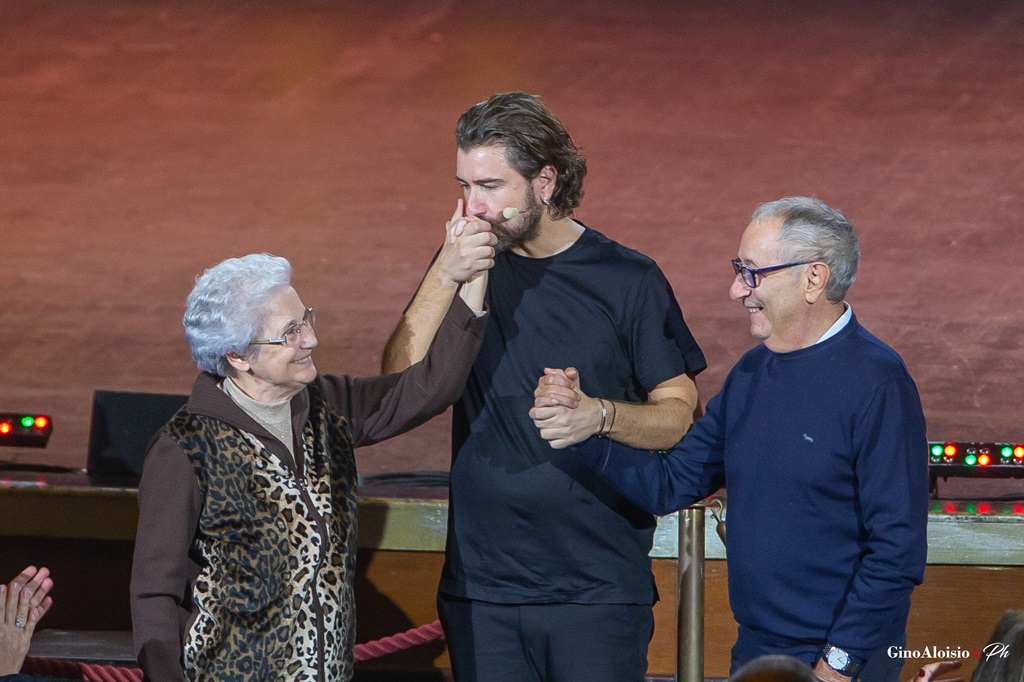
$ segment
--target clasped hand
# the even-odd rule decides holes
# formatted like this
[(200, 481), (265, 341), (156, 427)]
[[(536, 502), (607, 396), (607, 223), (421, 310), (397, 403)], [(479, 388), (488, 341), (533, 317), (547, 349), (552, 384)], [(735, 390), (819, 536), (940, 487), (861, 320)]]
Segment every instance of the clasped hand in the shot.
[(464, 215), (464, 202), (460, 199), (451, 219), (446, 223), (446, 238), (438, 256), (438, 264), (445, 276), (456, 284), (470, 281), (483, 272), (493, 267), (497, 239), (493, 232), (489, 223), (479, 218)]
[(537, 385), (534, 405), (528, 413), (543, 438), (552, 448), (561, 449), (580, 442), (597, 433), (601, 424), (601, 406), (598, 400), (587, 396), (580, 388), (578, 371), (571, 367), (563, 370), (546, 368)]

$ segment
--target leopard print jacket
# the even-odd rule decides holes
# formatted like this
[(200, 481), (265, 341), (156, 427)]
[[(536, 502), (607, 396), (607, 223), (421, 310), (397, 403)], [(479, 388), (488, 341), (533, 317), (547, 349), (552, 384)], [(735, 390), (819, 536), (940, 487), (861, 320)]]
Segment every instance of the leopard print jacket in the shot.
[(353, 584), (357, 536), (356, 471), (350, 423), (325, 402), (317, 386), (310, 384), (310, 414), (302, 434), (304, 478), (265, 449), (254, 436), (213, 417), (179, 412), (164, 428), (188, 456), (197, 476), (204, 502), (192, 550), (202, 568), (193, 588), (193, 619), (185, 637), (185, 675), (191, 680), (320, 680), (325, 682), (348, 681), (352, 678), (355, 619)]

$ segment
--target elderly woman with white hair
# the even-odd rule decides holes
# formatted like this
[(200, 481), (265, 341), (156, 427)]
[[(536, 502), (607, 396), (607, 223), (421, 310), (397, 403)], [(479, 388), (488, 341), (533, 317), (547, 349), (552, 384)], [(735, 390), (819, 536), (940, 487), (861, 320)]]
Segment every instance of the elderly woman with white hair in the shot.
[(291, 285), (291, 267), (286, 259), (261, 253), (223, 261), (200, 276), (186, 302), (185, 336), (200, 373), (186, 406), (168, 422), (149, 447), (139, 491), (140, 516), (134, 558), (131, 592), (136, 655), (149, 680), (350, 680), (352, 672), (355, 625), (353, 591), (357, 523), (355, 447), (380, 441), (413, 428), (442, 411), (459, 396), (482, 337), (487, 317), (466, 305), (482, 308), (482, 288), (475, 300), (455, 298), (425, 360), (402, 373), (366, 378), (318, 374), (314, 362), (316, 309), (306, 306)]

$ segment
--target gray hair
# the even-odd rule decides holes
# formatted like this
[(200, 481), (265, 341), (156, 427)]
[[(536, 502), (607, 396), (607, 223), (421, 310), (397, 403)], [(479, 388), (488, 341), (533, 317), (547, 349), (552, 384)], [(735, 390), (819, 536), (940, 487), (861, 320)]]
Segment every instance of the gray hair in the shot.
[(281, 289), (291, 284), (292, 267), (287, 259), (263, 253), (227, 259), (208, 269), (196, 279), (196, 284), (187, 298), (183, 322), (185, 337), (193, 359), (201, 371), (211, 372), (222, 377), (234, 376), (235, 371), (225, 357), (230, 353), (245, 356), (251, 340), (257, 337), (265, 321), (265, 310), (268, 300)]
[(783, 224), (779, 238), (781, 249), (780, 257), (785, 261), (812, 260), (825, 262), (829, 266), (830, 276), (825, 293), (828, 300), (834, 303), (841, 302), (856, 279), (860, 254), (859, 242), (852, 224), (844, 214), (817, 199), (806, 197), (787, 197), (758, 206), (752, 216), (752, 222), (775, 218), (782, 218)]

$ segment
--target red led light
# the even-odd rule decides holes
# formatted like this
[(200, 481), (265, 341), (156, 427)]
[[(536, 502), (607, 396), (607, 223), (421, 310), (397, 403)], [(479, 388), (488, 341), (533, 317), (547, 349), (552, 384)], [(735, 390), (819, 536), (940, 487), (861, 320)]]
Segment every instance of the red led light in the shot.
[(952, 457), (956, 455), (958, 451), (957, 446), (951, 443), (947, 443), (944, 448), (944, 456)]
[(991, 509), (990, 504), (983, 502), (978, 504), (977, 510), (979, 514), (986, 514), (990, 513)]
[(11, 422), (4, 422), (0, 423), (0, 435), (6, 435), (10, 433), (13, 428)]
[(981, 466), (987, 466), (991, 461), (990, 456), (986, 454), (983, 454), (978, 457), (978, 464)]
[(1013, 507), (1014, 514), (1024, 515), (1024, 503), (1016, 503)]
[(958, 511), (957, 505), (953, 503), (947, 503), (944, 508), (945, 512), (950, 514), (955, 513)]
[(1019, 459), (1024, 459), (1024, 446), (1018, 445), (1013, 449), (1013, 454), (1014, 458)]
[(49, 422), (48, 417), (40, 415), (35, 417), (34, 421), (34, 425), (36, 429), (43, 430), (48, 426)]

